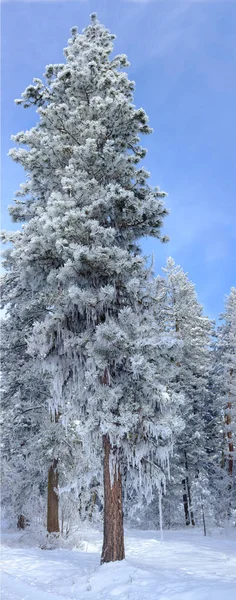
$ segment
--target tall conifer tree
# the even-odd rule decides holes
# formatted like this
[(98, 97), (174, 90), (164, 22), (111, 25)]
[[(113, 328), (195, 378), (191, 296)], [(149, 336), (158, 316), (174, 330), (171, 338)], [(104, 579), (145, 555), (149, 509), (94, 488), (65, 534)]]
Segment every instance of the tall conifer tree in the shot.
[[(66, 63), (47, 66), (45, 76), (46, 82), (37, 79), (27, 88), (18, 104), (37, 107), (39, 121), (31, 130), (17, 134), (14, 139), (21, 146), (10, 151), (12, 158), (23, 166), (27, 173), (27, 182), (22, 185), (11, 213), (14, 219), (25, 223), (22, 231), (11, 236), (13, 247), (8, 258), (10, 269), (8, 276), (13, 281), (15, 272), (20, 273), (20, 282), (15, 289), (11, 302), (20, 302), (26, 309), (30, 297), (41, 303), (42, 311), (34, 325), (29, 347), (30, 352), (37, 355), (51, 377), (51, 410), (56, 411), (68, 402), (74, 402), (78, 416), (87, 433), (87, 445), (103, 437), (104, 459), (104, 536), (102, 562), (122, 559), (124, 555), (122, 496), (122, 465), (135, 464), (140, 474), (152, 468), (150, 464), (167, 463), (175, 421), (173, 415), (174, 396), (167, 392), (164, 376), (160, 374), (159, 358), (153, 356), (153, 339), (143, 316), (143, 299), (148, 288), (149, 276), (137, 242), (142, 236), (153, 236), (165, 242), (161, 229), (166, 210), (163, 201), (164, 193), (148, 184), (149, 173), (138, 163), (146, 154), (139, 142), (140, 136), (151, 132), (145, 110), (133, 107), (134, 84), (123, 70), (129, 65), (124, 54), (111, 58), (114, 36), (92, 16), (90, 24), (80, 36), (74, 27), (65, 53)], [(145, 352), (141, 352), (140, 318), (146, 342)]]
[[(175, 265), (174, 259), (169, 258), (166, 266), (163, 270), (166, 274), (166, 321), (170, 330), (175, 331), (180, 344), (180, 351), (176, 365), (178, 370), (172, 381), (173, 390), (182, 392), (184, 399), (181, 409), (181, 413), (185, 424), (184, 430), (176, 441), (172, 466), (172, 474), (175, 480), (175, 489), (182, 493), (182, 498), (186, 525), (195, 525), (196, 513), (200, 514), (204, 497), (208, 496), (208, 466), (207, 443), (205, 431), (205, 426), (209, 419), (208, 414), (209, 410), (208, 403), (209, 389), (210, 345), (212, 329), (211, 321), (202, 314), (202, 308), (198, 301), (194, 287), (180, 267)], [(173, 494), (173, 488), (169, 486), (169, 494)], [(171, 499), (167, 496), (167, 501)]]
[(223, 422), (220, 428), (218, 461), (221, 465), (223, 476), (221, 474), (221, 494), (222, 508), (226, 508), (229, 517), (236, 505), (235, 500), (236, 473), (235, 462), (236, 428), (236, 288), (232, 287), (229, 296), (227, 297), (225, 313), (221, 317), (223, 323), (218, 327), (217, 332), (215, 350), (215, 362), (213, 382), (213, 391), (216, 401), (216, 405)]

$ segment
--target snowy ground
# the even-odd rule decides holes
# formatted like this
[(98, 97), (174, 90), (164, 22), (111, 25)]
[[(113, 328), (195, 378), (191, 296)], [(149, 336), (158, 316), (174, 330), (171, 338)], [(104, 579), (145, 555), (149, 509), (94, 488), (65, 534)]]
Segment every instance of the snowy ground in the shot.
[(2, 600), (163, 600), (236, 600), (236, 538), (231, 535), (217, 533), (205, 538), (200, 531), (188, 531), (164, 532), (164, 540), (161, 544), (159, 532), (153, 531), (126, 531), (126, 561), (100, 566), (101, 535), (97, 532), (87, 531), (80, 533), (82, 550), (70, 550), (64, 549), (48, 550), (32, 547), (21, 534), (5, 532), (2, 536), (2, 578), (1, 582)]

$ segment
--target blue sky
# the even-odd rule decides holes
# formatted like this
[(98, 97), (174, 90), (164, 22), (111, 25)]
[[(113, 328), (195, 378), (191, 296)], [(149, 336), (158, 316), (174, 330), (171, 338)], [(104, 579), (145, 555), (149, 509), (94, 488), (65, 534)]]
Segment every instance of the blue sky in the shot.
[(152, 240), (143, 241), (145, 254), (155, 253), (155, 273), (159, 273), (169, 254), (188, 272), (190, 279), (195, 283), (199, 299), (208, 315), (214, 319), (223, 309), (225, 296), (236, 282), (236, 205), (235, 200), (236, 108), (236, 0), (66, 0), (59, 2), (55, 0), (2, 0), (2, 223), (4, 228), (12, 228), (7, 210), (15, 191), (24, 179), (24, 172), (6, 156), (10, 146), (10, 135), (34, 125), (36, 118), (33, 110), (25, 110), (14, 105), (14, 99), (19, 97), (33, 77), (42, 77), (46, 63), (63, 61), (63, 51), (73, 25), (77, 25), (80, 30), (88, 23), (90, 13), (96, 11), (100, 20), (117, 35), (114, 51), (127, 54), (131, 64), (128, 76), (136, 81), (135, 104), (145, 108), (155, 132), (144, 141), (148, 151), (145, 165), (151, 173), (151, 181), (168, 192), (167, 204), (172, 213), (166, 220), (164, 230), (172, 239), (166, 246)]

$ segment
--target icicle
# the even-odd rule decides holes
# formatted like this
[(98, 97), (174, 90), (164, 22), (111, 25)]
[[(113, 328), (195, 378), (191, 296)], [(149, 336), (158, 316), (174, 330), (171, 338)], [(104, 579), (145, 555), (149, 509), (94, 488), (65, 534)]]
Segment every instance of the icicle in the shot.
[(169, 452), (167, 455), (167, 467), (168, 479), (170, 482), (170, 465), (169, 456)]
[(160, 488), (159, 493), (159, 514), (160, 528), (161, 542), (163, 542), (163, 529), (162, 512), (162, 491)]
[(139, 486), (141, 491), (142, 485), (142, 477), (141, 468), (141, 464), (139, 461)]

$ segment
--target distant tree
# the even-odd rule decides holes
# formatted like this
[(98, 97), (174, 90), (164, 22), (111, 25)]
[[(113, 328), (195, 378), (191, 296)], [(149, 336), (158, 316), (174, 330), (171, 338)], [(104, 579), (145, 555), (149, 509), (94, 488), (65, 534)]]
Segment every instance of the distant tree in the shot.
[[(218, 462), (221, 463), (222, 472), (220, 477), (221, 481), (221, 492), (222, 504), (226, 506), (225, 498), (228, 498), (228, 514), (232, 514), (232, 509), (236, 509), (236, 504), (234, 500), (235, 495), (236, 477), (235, 461), (236, 425), (236, 288), (232, 288), (226, 302), (226, 308), (225, 312), (221, 317), (223, 324), (218, 327), (215, 348), (215, 364), (213, 374), (213, 392), (216, 398), (216, 404), (218, 411), (222, 418), (220, 429), (221, 442), (219, 444)], [(218, 440), (219, 438), (219, 427), (218, 429)]]
[(168, 484), (166, 503), (170, 503), (172, 493), (175, 506), (179, 505), (179, 494), (182, 486), (182, 499), (186, 525), (195, 525), (196, 517), (195, 513), (200, 514), (203, 501), (203, 497), (208, 498), (209, 494), (207, 442), (205, 432), (205, 425), (208, 419), (209, 371), (211, 358), (210, 353), (210, 346), (212, 330), (212, 325), (208, 318), (202, 315), (202, 307), (198, 302), (194, 286), (180, 267), (175, 265), (173, 259), (169, 258), (165, 269), (166, 277), (166, 321), (169, 329), (176, 332), (181, 348), (177, 362), (178, 371), (172, 381), (172, 388), (176, 391), (180, 391), (184, 397), (184, 401), (181, 407), (181, 414), (185, 424), (184, 430), (177, 439), (174, 448), (174, 455), (171, 461), (171, 469), (172, 485)]

